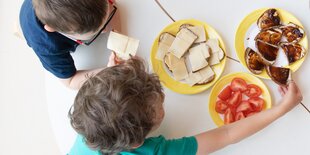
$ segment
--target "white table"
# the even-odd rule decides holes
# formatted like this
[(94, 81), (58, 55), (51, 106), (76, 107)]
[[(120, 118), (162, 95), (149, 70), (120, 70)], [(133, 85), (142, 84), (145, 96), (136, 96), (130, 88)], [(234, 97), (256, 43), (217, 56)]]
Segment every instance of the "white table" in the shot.
[[(310, 28), (310, 12), (308, 0), (284, 0), (280, 1), (260, 0), (253, 0), (249, 1), (239, 0), (214, 0), (202, 1), (174, 0), (166, 1), (162, 0), (161, 3), (164, 7), (172, 16), (175, 20), (193, 18), (206, 22), (217, 30), (224, 40), (227, 50), (227, 54), (232, 57), (237, 58), (235, 53), (234, 44), (235, 33), (238, 25), (245, 16), (256, 9), (264, 7), (279, 7), (293, 13), (303, 24), (306, 28)], [(214, 153), (220, 155), (247, 155), (276, 154), (289, 155), (293, 154), (304, 155), (310, 154), (310, 116), (301, 106), (297, 106), (295, 109), (263, 130), (241, 142), (227, 147)], [(166, 116), (161, 126), (153, 135), (157, 135), (161, 134), (169, 138), (175, 138), (193, 135), (216, 127), (208, 113), (208, 99), (210, 90), (194, 95), (181, 95), (173, 92), (165, 88), (166, 99), (165, 104)], [(153, 41), (161, 30), (166, 26), (172, 22), (157, 5), (154, 0), (132, 0), (128, 1), (122, 0), (117, 1), (120, 14), (121, 25), (121, 32), (132, 37), (140, 39), (140, 45), (138, 55), (148, 60)], [(56, 140), (63, 155), (67, 153), (73, 144), (76, 134), (70, 125), (67, 115), (69, 107), (72, 105), (76, 92), (66, 88), (55, 78), (50, 73), (46, 72), (46, 95), (48, 106), (49, 114)], [(85, 69), (98, 67), (106, 65), (109, 52), (106, 48), (106, 41), (107, 35), (102, 35), (92, 46), (88, 47), (81, 46), (73, 55), (76, 65), (78, 69)], [(310, 83), (308, 80), (310, 76), (310, 61), (308, 57), (301, 68), (294, 74), (295, 80), (300, 86), (304, 96), (304, 104), (310, 107)], [(248, 72), (244, 67), (234, 61), (228, 60), (223, 75), (239, 71)], [(277, 91), (277, 86), (272, 82), (268, 80), (263, 80), (269, 88), (274, 102), (278, 102), (280, 97)]]

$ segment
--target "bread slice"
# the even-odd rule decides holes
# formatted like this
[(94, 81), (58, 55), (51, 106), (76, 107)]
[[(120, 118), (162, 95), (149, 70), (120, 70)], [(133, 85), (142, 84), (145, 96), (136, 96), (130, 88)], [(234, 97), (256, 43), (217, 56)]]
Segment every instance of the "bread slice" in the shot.
[(172, 54), (173, 53), (169, 53), (164, 57), (164, 61), (169, 70), (172, 72), (174, 79), (178, 81), (187, 78), (188, 74), (188, 72), (186, 66), (185, 59), (183, 58), (179, 59)]
[(209, 46), (211, 50), (211, 55), (208, 61), (210, 66), (213, 66), (220, 63), (220, 62), (225, 56), (225, 55), (224, 51), (220, 48), (219, 43), (217, 39), (210, 39), (205, 43)]
[(161, 34), (159, 38), (158, 44), (158, 48), (156, 56), (156, 60), (157, 58), (158, 60), (163, 61), (164, 58), (168, 51), (168, 50), (172, 44), (175, 38), (175, 36), (169, 33), (165, 32)]
[(176, 57), (181, 58), (194, 42), (198, 37), (197, 35), (192, 32), (192, 31), (187, 28), (183, 28), (177, 33), (176, 37), (168, 51), (169, 52), (173, 53)]
[(206, 33), (203, 25), (198, 25), (196, 26), (188, 24), (184, 24), (180, 26), (181, 30), (183, 28), (187, 28), (197, 35), (199, 37), (193, 42), (196, 43), (201, 43), (206, 41)]
[(210, 82), (215, 78), (215, 74), (211, 67), (209, 66), (206, 67), (199, 71), (200, 74), (202, 78), (197, 84), (206, 84)]
[(201, 69), (207, 66), (208, 64), (206, 57), (207, 55), (208, 57), (208, 49), (205, 44), (201, 44), (189, 49), (189, 60), (191, 65), (192, 71), (192, 72), (196, 72)]
[(198, 72), (194, 73), (190, 73), (189, 75), (185, 80), (185, 81), (188, 85), (193, 86), (202, 80), (202, 77), (200, 73)]
[(107, 48), (114, 51), (117, 55), (119, 57), (126, 60), (130, 58), (130, 55), (133, 56), (136, 54), (139, 44), (139, 40), (114, 32), (112, 30), (109, 35), (107, 46)]
[(289, 84), (289, 81), (291, 81), (291, 75), (292, 71), (288, 68), (279, 67), (271, 66), (267, 66), (266, 69), (268, 74), (274, 82), (280, 85), (284, 86)]

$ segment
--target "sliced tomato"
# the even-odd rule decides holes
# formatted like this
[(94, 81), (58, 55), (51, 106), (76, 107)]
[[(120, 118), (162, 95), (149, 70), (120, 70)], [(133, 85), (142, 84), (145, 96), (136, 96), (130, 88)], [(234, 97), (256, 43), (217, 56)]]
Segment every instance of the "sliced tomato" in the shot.
[(262, 93), (262, 91), (260, 87), (254, 84), (249, 84), (248, 86), (247, 84), (247, 89), (244, 93), (245, 95), (251, 98), (252, 97), (259, 97)]
[(239, 91), (237, 91), (233, 93), (231, 97), (227, 100), (227, 104), (232, 107), (237, 107), (240, 103), (242, 99), (242, 93)]
[(257, 112), (253, 111), (255, 112), (251, 112), (245, 115), (247, 116), (245, 117), (249, 117), (253, 115), (259, 113)]
[(239, 91), (243, 92), (247, 90), (247, 85), (246, 81), (240, 78), (234, 78), (231, 83), (231, 87), (232, 91)]
[(230, 87), (231, 86), (228, 86), (226, 87), (222, 90), (218, 96), (220, 99), (225, 101), (225, 100), (229, 99), (232, 93), (232, 91)]
[(235, 121), (237, 121), (245, 118), (245, 114), (244, 116), (243, 112), (238, 112), (237, 114), (236, 112)]
[(248, 113), (252, 111), (253, 111), (253, 110), (249, 102), (247, 101), (242, 101), (238, 107), (237, 106), (236, 112), (238, 113), (239, 112), (243, 112)]
[(228, 108), (225, 113), (224, 116), (224, 124), (229, 124), (233, 122), (234, 122), (234, 116), (230, 108)]
[(228, 107), (227, 103), (226, 102), (222, 100), (218, 100), (216, 103), (215, 108), (216, 112), (221, 113), (219, 114), (224, 114), (226, 110)]
[(265, 102), (262, 98), (258, 97), (254, 97), (256, 98), (252, 98), (248, 99), (248, 101), (252, 106), (254, 110), (254, 111), (258, 112), (262, 111), (264, 106), (265, 106)]

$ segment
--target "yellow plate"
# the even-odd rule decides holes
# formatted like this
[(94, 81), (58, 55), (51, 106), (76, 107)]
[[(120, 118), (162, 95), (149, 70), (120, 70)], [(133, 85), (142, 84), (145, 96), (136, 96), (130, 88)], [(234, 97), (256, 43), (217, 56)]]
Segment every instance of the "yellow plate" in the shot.
[(203, 25), (205, 29), (207, 38), (214, 38), (219, 40), (219, 44), (225, 53), (226, 49), (223, 41), (219, 34), (210, 26), (206, 23), (197, 20), (191, 19), (187, 20), (180, 20), (173, 23), (164, 28), (158, 35), (155, 40), (153, 44), (150, 58), (151, 60), (153, 70), (159, 77), (163, 85), (175, 92), (182, 94), (194, 94), (199, 93), (207, 89), (213, 85), (219, 78), (222, 73), (223, 72), (226, 61), (226, 57), (224, 57), (220, 64), (214, 65), (213, 69), (216, 73), (215, 79), (210, 83), (204, 85), (194, 86), (192, 87), (187, 84), (175, 80), (166, 72), (164, 64), (162, 61), (156, 59), (156, 55), (158, 47), (158, 43), (160, 35), (164, 32), (168, 32), (174, 35), (176, 35), (178, 31), (180, 26), (183, 24), (199, 25)]
[(232, 79), (233, 79), (236, 77), (238, 77), (244, 79), (247, 83), (248, 84), (254, 84), (258, 86), (262, 89), (262, 94), (261, 98), (263, 98), (264, 99), (266, 104), (264, 108), (264, 109), (268, 109), (271, 108), (272, 104), (271, 101), (271, 97), (268, 89), (264, 83), (258, 78), (250, 74), (241, 72), (237, 72), (239, 73), (235, 73), (229, 74), (223, 77), (216, 83), (211, 91), (209, 98), (209, 112), (211, 116), (212, 119), (217, 126), (221, 126), (225, 124), (224, 123), (220, 115), (215, 111), (215, 107), (217, 99), (218, 94), (220, 93), (222, 89), (231, 83)]
[[(237, 55), (242, 65), (248, 69), (246, 63), (244, 56), (245, 56), (245, 49), (246, 49), (244, 41), (245, 41), (246, 34), (251, 25), (257, 22), (258, 18), (269, 8), (262, 8), (264, 9), (259, 9), (251, 13), (243, 19), (238, 28), (235, 37), (235, 47)], [(294, 16), (290, 13), (282, 9), (277, 8), (275, 9), (279, 12), (282, 23), (286, 23), (292, 22), (304, 28), (300, 21)], [(286, 67), (288, 67), (294, 72), (301, 66), (307, 55), (307, 54), (301, 59), (294, 63), (289, 66)], [(301, 44), (308, 52), (308, 42), (307, 35), (303, 36), (305, 37), (298, 43)], [(260, 74), (258, 75), (253, 74), (261, 78), (270, 79), (265, 70)]]

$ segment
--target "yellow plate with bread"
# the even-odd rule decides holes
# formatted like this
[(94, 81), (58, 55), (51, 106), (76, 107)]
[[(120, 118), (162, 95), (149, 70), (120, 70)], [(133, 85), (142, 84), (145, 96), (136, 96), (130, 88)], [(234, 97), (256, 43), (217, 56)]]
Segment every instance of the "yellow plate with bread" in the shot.
[[(150, 57), (153, 71), (159, 76), (160, 80), (164, 86), (170, 89), (175, 92), (182, 94), (194, 94), (199, 93), (211, 87), (218, 80), (222, 73), (224, 69), (226, 61), (225, 53), (226, 49), (223, 41), (219, 34), (210, 26), (207, 23), (193, 19), (187, 20), (180, 20), (173, 23), (164, 28), (158, 35), (155, 40), (153, 44)], [(209, 66), (209, 71), (211, 67), (214, 73), (215, 73), (212, 81), (209, 80), (208, 83), (204, 83), (192, 85), (192, 86), (185, 82), (181, 80), (176, 80), (176, 77), (173, 76), (169, 70), (169, 63), (164, 63), (166, 62), (166, 58), (169, 54), (172, 55), (171, 52), (161, 57), (165, 57), (165, 61), (158, 60), (159, 42), (162, 34), (167, 33), (172, 36), (176, 36), (176, 38), (180, 36), (184, 37), (187, 32), (181, 35), (177, 35), (181, 32), (180, 27), (184, 25), (189, 25), (197, 27), (201, 27), (204, 29), (205, 37), (207, 41), (216, 39), (218, 43), (217, 43), (222, 52), (222, 59), (215, 65), (211, 66), (208, 58)], [(189, 71), (187, 68), (188, 73), (188, 77), (202, 70), (193, 72), (194, 70)], [(187, 50), (190, 55), (194, 53), (193, 50), (191, 52), (191, 48), (195, 47), (193, 43), (192, 46)], [(183, 53), (177, 52), (176, 51), (175, 59), (176, 55), (180, 60)], [(184, 67), (184, 62), (178, 65)], [(191, 58), (195, 60), (195, 58), (200, 59), (196, 56)], [(205, 44), (205, 42), (202, 43), (197, 45)], [(195, 65), (191, 65), (193, 69)], [(185, 38), (185, 41), (190, 40)], [(174, 43), (171, 44), (171, 49)], [(176, 49), (180, 46), (175, 46)]]
[[(247, 48), (247, 47), (251, 46), (253, 38), (251, 35), (251, 31), (256, 31), (252, 29), (254, 29), (255, 25), (257, 28), (257, 22), (258, 20), (262, 15), (266, 11), (271, 9), (269, 8), (263, 8), (254, 11), (245, 17), (239, 25), (235, 36), (235, 45), (236, 53), (242, 65), (245, 67), (250, 71), (251, 71), (247, 66), (247, 62), (245, 59), (245, 52)], [(302, 24), (295, 16), (288, 12), (282, 9), (276, 8), (274, 9), (277, 11), (281, 21), (281, 24), (288, 25), (289, 23), (293, 23), (304, 29), (303, 25)], [(281, 61), (282, 62), (287, 61), (287, 56), (282, 59), (281, 58), (277, 61), (280, 61), (280, 65), (278, 64), (279, 65), (274, 64), (274, 65), (279, 66), (281, 66), (289, 68), (294, 72), (301, 66), (305, 59), (307, 55), (307, 52), (304, 53), (306, 54), (301, 58), (295, 62), (290, 64), (286, 63), (282, 65)], [(308, 41), (306, 33), (304, 33), (304, 35), (302, 39), (297, 42), (298, 43), (303, 47), (305, 51), (309, 50), (308, 49)], [(266, 71), (266, 69), (265, 69), (259, 74), (253, 74), (256, 76), (261, 78), (270, 79)], [(279, 49), (278, 54), (281, 54), (285, 56), (284, 51), (283, 51), (280, 46)], [(278, 55), (277, 59), (282, 56)]]

